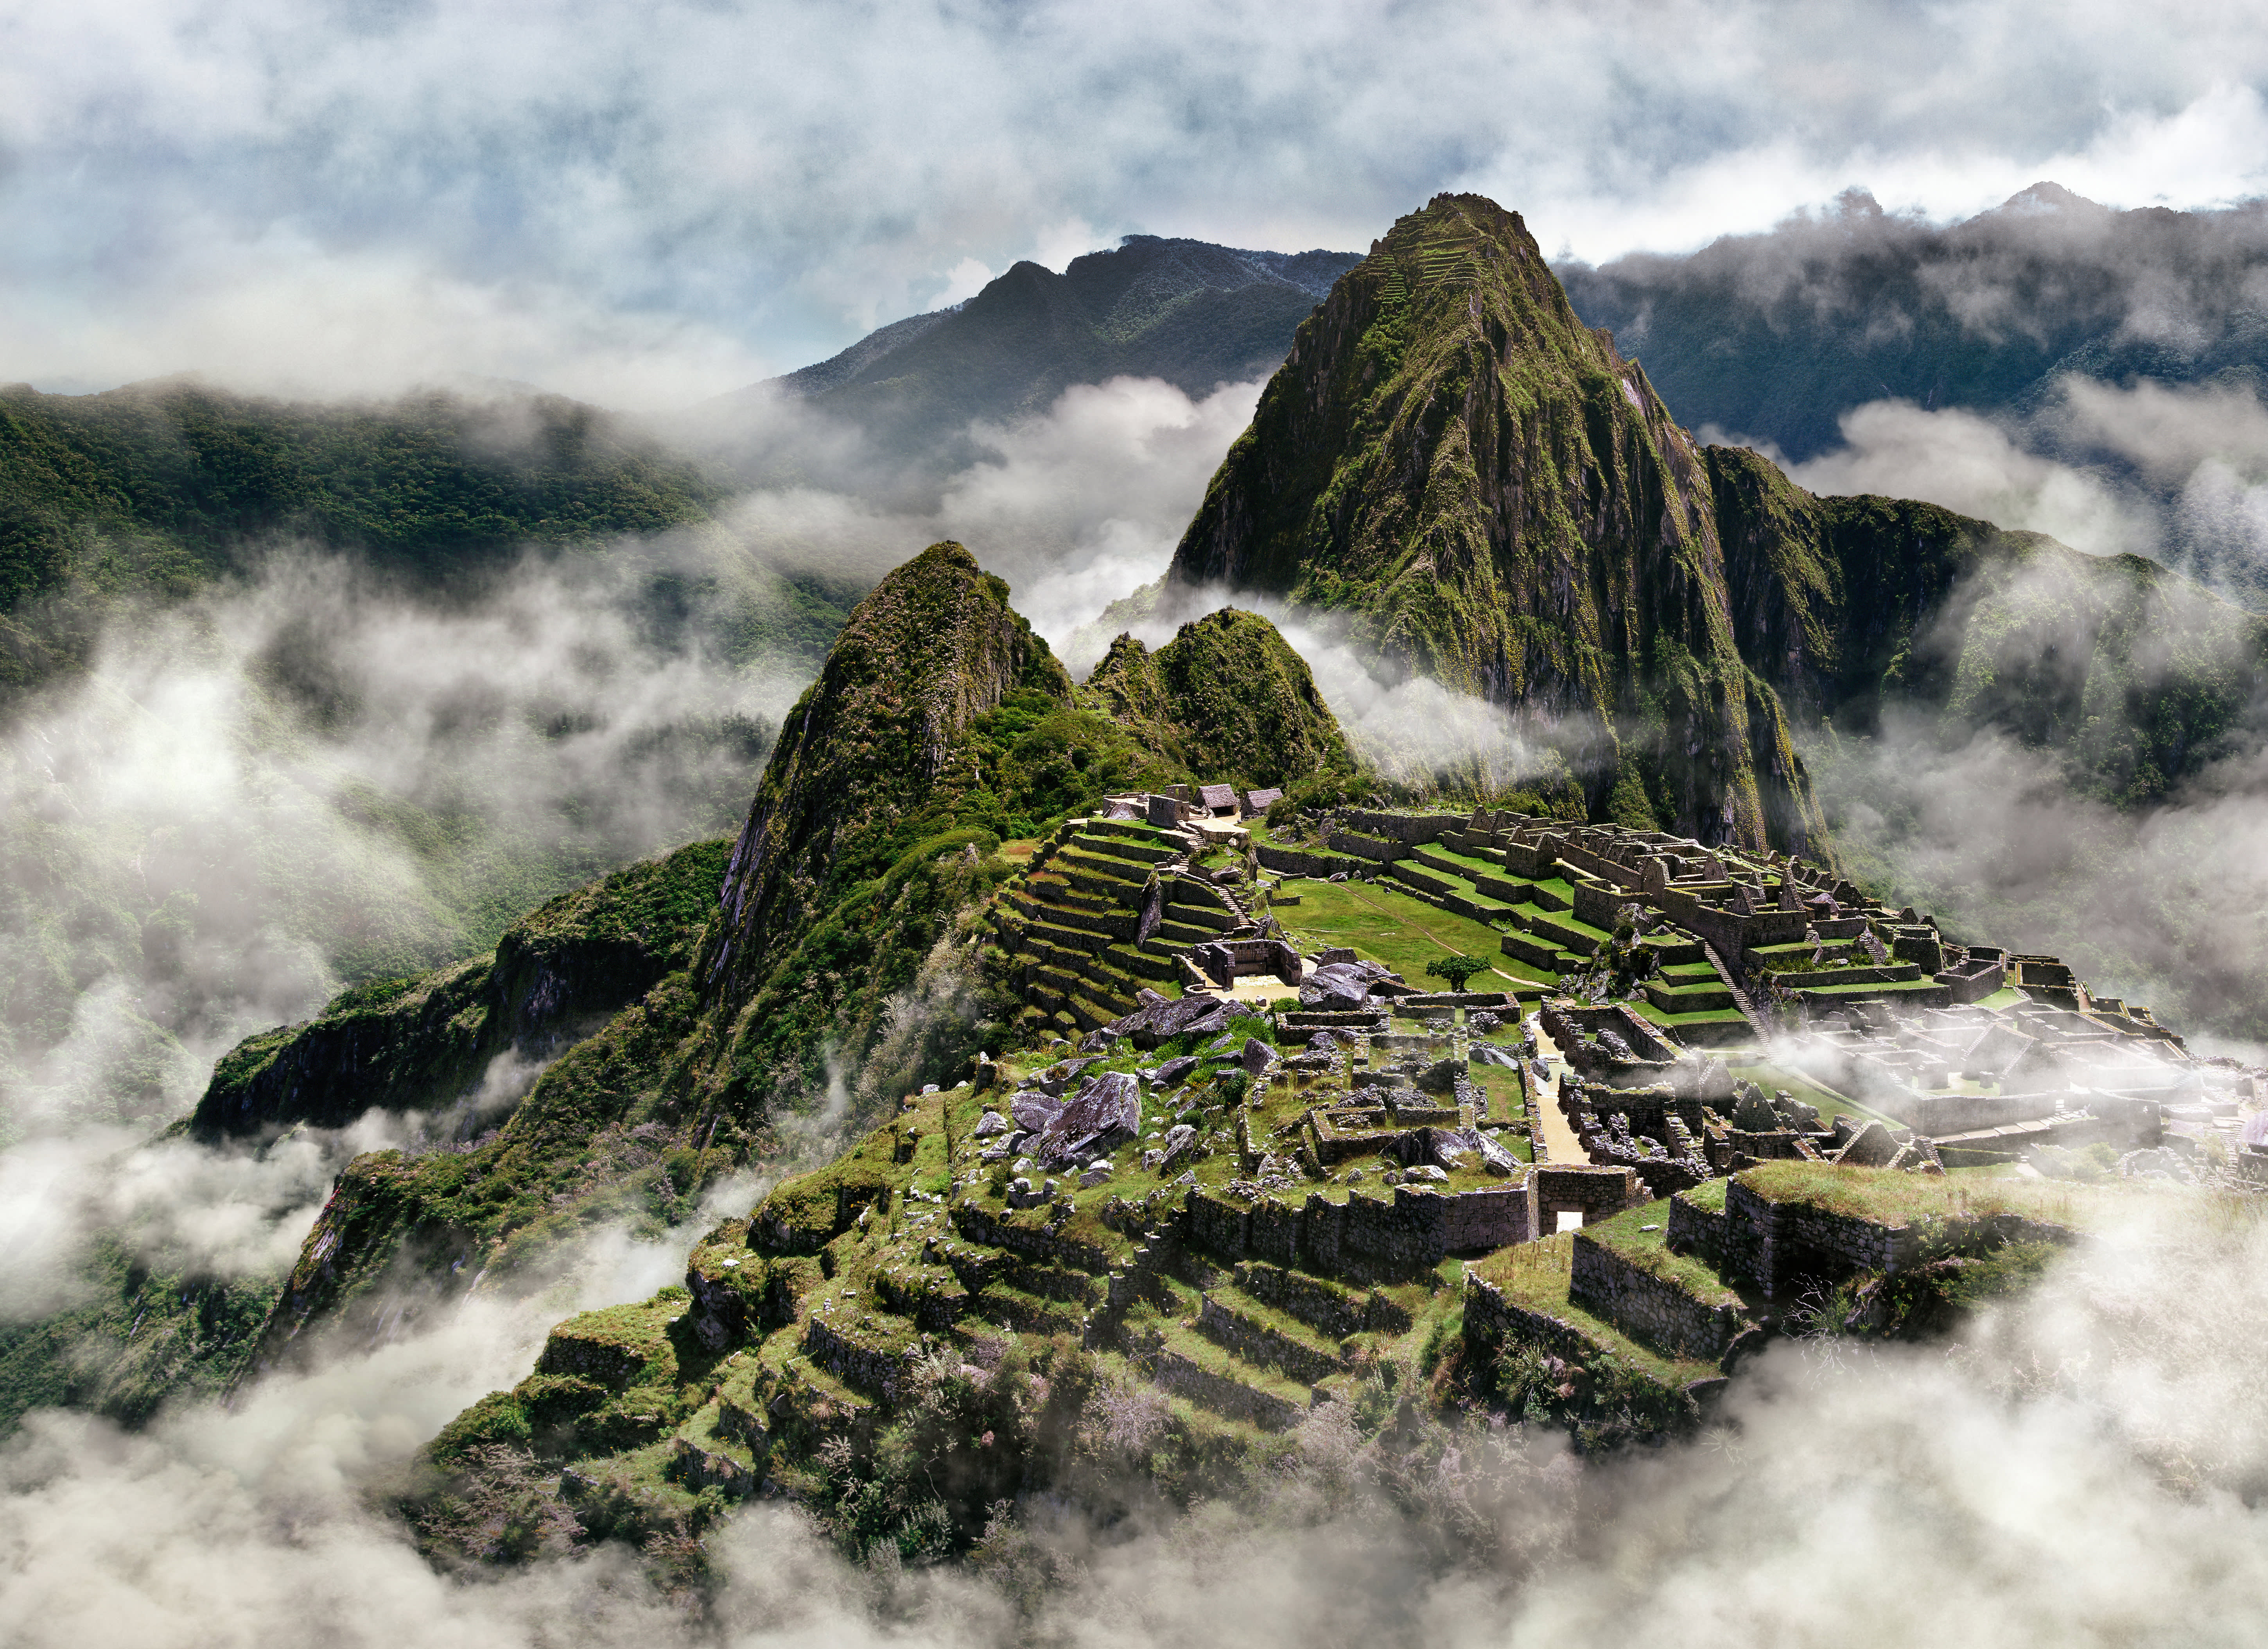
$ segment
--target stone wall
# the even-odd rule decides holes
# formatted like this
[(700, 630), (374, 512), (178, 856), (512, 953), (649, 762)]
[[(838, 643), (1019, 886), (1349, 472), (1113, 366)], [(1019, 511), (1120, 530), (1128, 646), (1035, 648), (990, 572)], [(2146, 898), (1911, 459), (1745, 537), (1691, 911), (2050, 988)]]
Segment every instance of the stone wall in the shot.
[(1443, 1237), (1450, 1253), (1490, 1248), (1530, 1240), (1537, 1234), (1534, 1193), (1531, 1185), (1525, 1182), (1498, 1189), (1469, 1191), (1451, 1198)]
[(1320, 1351), (1248, 1316), (1209, 1294), (1202, 1297), (1197, 1326), (1200, 1333), (1246, 1361), (1257, 1366), (1278, 1369), (1289, 1378), (1314, 1384), (1344, 1371), (1343, 1359)]
[(1464, 1332), (1469, 1344), (1484, 1354), (1509, 1340), (1536, 1345), (1569, 1361), (1580, 1361), (1595, 1348), (1587, 1336), (1570, 1323), (1507, 1299), (1502, 1292), (1469, 1269), (1466, 1274)]
[(1674, 1252), (1692, 1254), (1712, 1267), (1720, 1267), (1727, 1217), (1721, 1211), (1706, 1208), (1681, 1193), (1671, 1197), (1665, 1233), (1665, 1245)]
[(1720, 1357), (1746, 1323), (1736, 1308), (1727, 1304), (1706, 1305), (1675, 1284), (1655, 1276), (1596, 1239), (1579, 1232), (1574, 1238), (1569, 1297), (1594, 1308), (1632, 1336), (1675, 1353), (1713, 1360)]
[(1468, 820), (1462, 815), (1442, 813), (1410, 814), (1349, 809), (1340, 813), (1339, 821), (1347, 827), (1368, 836), (1412, 846), (1437, 843), (1447, 834), (1462, 831)]
[(1239, 1264), (1234, 1273), (1237, 1285), (1259, 1300), (1338, 1340), (1367, 1329), (1389, 1334), (1407, 1333), (1411, 1326), (1410, 1315), (1382, 1293), (1359, 1295), (1337, 1284), (1256, 1260)]
[(1286, 1431), (1296, 1425), (1306, 1411), (1285, 1401), (1208, 1371), (1181, 1353), (1168, 1351), (1159, 1354), (1152, 1378), (1160, 1388), (1230, 1417), (1244, 1419), (1265, 1431)]
[(1556, 1221), (1550, 1217), (1559, 1211), (1581, 1211), (1585, 1223), (1594, 1223), (1648, 1200), (1636, 1170), (1624, 1166), (1557, 1165), (1536, 1167), (1528, 1181), (1535, 1202), (1538, 1234), (1550, 1235), (1556, 1230)]
[[(1224, 1260), (1259, 1259), (1372, 1281), (1406, 1279), (1429, 1270), (1456, 1247), (1484, 1245), (1451, 1238), (1513, 1228), (1519, 1216), (1505, 1209), (1506, 1193), (1520, 1196), (1521, 1187), (1491, 1188), (1454, 1196), (1425, 1187), (1394, 1186), (1391, 1202), (1358, 1195), (1341, 1204), (1312, 1192), (1302, 1207), (1265, 1196), (1247, 1211), (1203, 1189), (1191, 1189), (1187, 1203), (1190, 1241)], [(1452, 1209), (1468, 1198), (1479, 1199), (1470, 1211)]]
[(906, 1371), (902, 1347), (868, 1343), (836, 1327), (825, 1316), (814, 1314), (806, 1319), (800, 1348), (811, 1361), (847, 1382), (878, 1393), (895, 1402)]
[(1374, 864), (1391, 864), (1406, 857), (1410, 850), (1407, 845), (1399, 842), (1377, 839), (1340, 828), (1334, 828), (1326, 839), (1332, 850)]
[(1056, 1261), (1099, 1276), (1109, 1270), (1109, 1257), (1101, 1248), (1043, 1228), (1014, 1224), (994, 1215), (972, 1199), (955, 1204), (952, 1217), (955, 1229), (968, 1241), (1005, 1249), (1034, 1260)]
[(1325, 879), (1333, 874), (1369, 870), (1369, 862), (1340, 854), (1307, 851), (1263, 843), (1254, 849), (1263, 868), (1274, 872)]

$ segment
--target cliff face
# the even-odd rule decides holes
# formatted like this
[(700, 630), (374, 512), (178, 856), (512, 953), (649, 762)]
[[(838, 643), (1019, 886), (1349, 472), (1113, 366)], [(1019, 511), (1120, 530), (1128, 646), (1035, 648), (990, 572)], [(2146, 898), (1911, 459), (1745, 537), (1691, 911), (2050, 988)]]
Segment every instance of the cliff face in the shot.
[(817, 679), (787, 716), (726, 872), (718, 940), (704, 959), (704, 983), (728, 999), (745, 999), (834, 886), (874, 874), (906, 846), (897, 827), (987, 780), (961, 740), (972, 722), (1020, 688), (1067, 703), (1072, 684), (1042, 638), (1010, 607), (1005, 582), (982, 571), (967, 548), (948, 541), (933, 546), (886, 578), (855, 609)]
[(447, 1107), (479, 1089), (490, 1062), (510, 1049), (533, 1062), (578, 1039), (685, 963), (711, 915), (726, 843), (693, 843), (661, 858), (630, 867), (544, 905), (507, 931), (493, 955), (424, 975), (360, 987), (336, 998), (316, 1020), (250, 1037), (221, 1060), (191, 1119), (191, 1132), (202, 1137), (256, 1134), (294, 1125), (340, 1128), (370, 1109), (431, 1110)]
[(1706, 465), (1635, 365), (1580, 322), (1519, 217), (1477, 196), (1443, 196), (1395, 225), (1305, 325), (1178, 548), (1169, 579), (1185, 588), (1220, 583), (1279, 594), (1300, 607), (1339, 615), (1386, 659), (1512, 708), (1532, 732), (1564, 747), (1601, 804), (1610, 789), (1665, 825), (1707, 841), (1807, 843), (1819, 829), (1818, 814), (1776, 696), (1740, 658)]
[(1204, 782), (1238, 780), (1248, 784), (1279, 785), (1322, 769), (1347, 766), (1351, 761), (1340, 727), (1317, 689), (1307, 665), (1264, 617), (1222, 608), (1188, 624), (1153, 655), (1130, 635), (1118, 637), (1082, 689), (1081, 699), (1154, 742)]
[(1752, 451), (1712, 447), (1705, 452), (1742, 653), (1800, 716), (1870, 733), (1893, 708), (1934, 724), (1948, 740), (1987, 726), (2056, 756), (2072, 782), (2107, 800), (2147, 802), (2210, 757), (2268, 685), (2268, 623), (2139, 556), (2091, 556), (2036, 534), (2007, 531), (1926, 503), (1869, 497), (1816, 498)]

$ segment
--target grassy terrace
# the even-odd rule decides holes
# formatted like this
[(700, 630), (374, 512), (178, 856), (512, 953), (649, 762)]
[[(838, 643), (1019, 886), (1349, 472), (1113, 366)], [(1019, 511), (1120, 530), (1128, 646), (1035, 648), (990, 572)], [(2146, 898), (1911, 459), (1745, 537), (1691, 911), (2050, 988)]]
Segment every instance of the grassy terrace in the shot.
[(1769, 1093), (1784, 1089), (1798, 1101), (1816, 1107), (1823, 1121), (1839, 1115), (1850, 1115), (1862, 1121), (1877, 1120), (1896, 1127), (1894, 1120), (1786, 1068), (1766, 1063), (1730, 1064), (1730, 1074), (1737, 1080), (1752, 1081)]
[(1719, 1372), (1715, 1363), (1663, 1352), (1631, 1337), (1605, 1317), (1568, 1297), (1574, 1233), (1570, 1232), (1502, 1249), (1471, 1265), (1472, 1273), (1498, 1290), (1508, 1302), (1557, 1320), (1598, 1348), (1667, 1388), (1677, 1388), (1695, 1380), (1716, 1377)]
[(1706, 1306), (1742, 1306), (1745, 1302), (1708, 1265), (1690, 1256), (1673, 1253), (1665, 1247), (1669, 1210), (1668, 1198), (1625, 1211), (1605, 1220), (1581, 1227), (1580, 1235), (1602, 1245), (1641, 1270), (1672, 1285)]
[(1763, 1164), (1735, 1176), (1745, 1188), (1771, 1202), (1804, 1204), (1834, 1214), (1893, 1226), (1910, 1225), (1926, 1219), (2007, 1213), (2080, 1229), (2100, 1227), (2153, 1199), (2180, 1193), (2150, 1189), (2147, 1181), (2095, 1186), (2002, 1176), (1910, 1174), (1891, 1170), (1792, 1160)]
[(1521, 964), (1498, 953), (1498, 932), (1483, 924), (1435, 907), (1388, 884), (1335, 883), (1305, 880), (1285, 885), (1302, 902), (1278, 913), (1278, 920), (1304, 952), (1328, 946), (1350, 946), (1361, 957), (1385, 964), (1420, 988), (1447, 989), (1444, 983), (1426, 977), (1425, 968), (1450, 953), (1461, 953), (1489, 958), (1492, 971), (1475, 975), (1468, 988), (1477, 990), (1526, 990), (1531, 996), (1557, 984), (1557, 975)]
[(1737, 1008), (1724, 1008), (1683, 1012), (1662, 1010), (1642, 996), (1631, 998), (1627, 1005), (1647, 1021), (1675, 1031), (1686, 1027), (1744, 1025), (1748, 1022)]

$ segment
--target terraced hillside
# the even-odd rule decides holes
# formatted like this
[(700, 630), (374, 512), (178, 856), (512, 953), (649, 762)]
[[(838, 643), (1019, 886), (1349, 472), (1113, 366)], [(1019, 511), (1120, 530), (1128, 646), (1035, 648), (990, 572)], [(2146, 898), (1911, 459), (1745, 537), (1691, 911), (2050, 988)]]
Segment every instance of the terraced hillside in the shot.
[(1129, 819), (1070, 821), (1033, 856), (1028, 870), (1005, 888), (991, 914), (1006, 968), (1024, 1000), (1020, 1026), (1071, 1034), (1092, 1031), (1133, 1011), (1142, 988), (1172, 997), (1204, 976), (1185, 959), (1192, 947), (1253, 927), (1233, 892), (1187, 871), (1189, 859), (1204, 847), (1178, 832)]

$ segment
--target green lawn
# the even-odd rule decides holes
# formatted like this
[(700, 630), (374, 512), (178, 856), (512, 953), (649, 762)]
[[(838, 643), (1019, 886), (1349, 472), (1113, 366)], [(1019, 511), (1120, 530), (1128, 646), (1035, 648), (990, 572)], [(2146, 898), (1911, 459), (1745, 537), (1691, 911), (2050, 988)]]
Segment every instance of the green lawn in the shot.
[(1452, 952), (1488, 958), (1492, 971), (1474, 975), (1468, 989), (1500, 991), (1516, 983), (1554, 985), (1557, 979), (1542, 970), (1525, 968), (1499, 952), (1499, 932), (1484, 924), (1435, 907), (1387, 885), (1301, 880), (1285, 884), (1302, 902), (1278, 914), (1285, 929), (1306, 952), (1326, 946), (1350, 946), (1362, 958), (1381, 961), (1421, 989), (1447, 990), (1445, 983), (1426, 975), (1426, 967)]

